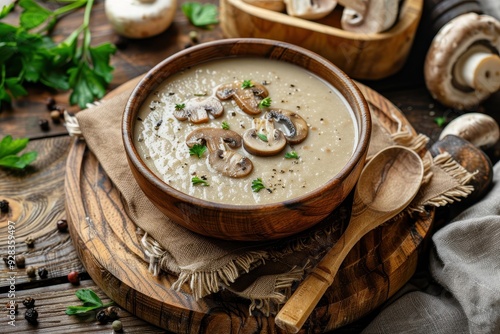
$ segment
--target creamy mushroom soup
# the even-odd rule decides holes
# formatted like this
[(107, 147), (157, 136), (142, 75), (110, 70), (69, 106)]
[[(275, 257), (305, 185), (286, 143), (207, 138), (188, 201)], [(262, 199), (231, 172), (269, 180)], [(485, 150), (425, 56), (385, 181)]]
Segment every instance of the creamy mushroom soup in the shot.
[[(241, 205), (265, 204), (287, 200), (303, 195), (323, 185), (343, 168), (352, 155), (356, 142), (356, 130), (353, 113), (346, 101), (335, 88), (313, 74), (290, 63), (265, 59), (241, 59), (237, 58), (204, 63), (169, 78), (147, 98), (138, 115), (134, 131), (134, 141), (141, 158), (158, 177), (171, 186), (189, 195), (213, 202)], [(206, 143), (206, 149), (199, 145), (190, 148), (186, 142), (188, 136), (199, 133), (219, 133), (228, 129), (242, 136), (258, 124), (267, 124), (266, 120), (271, 109), (288, 111), (301, 116), (306, 125), (307, 137), (300, 143), (287, 142), (282, 150), (269, 156), (258, 147), (256, 156), (254, 150), (246, 150), (243, 145), (238, 148), (230, 148), (230, 140)], [(220, 100), (216, 96), (217, 88), (236, 82), (243, 86), (263, 86), (267, 91), (267, 98), (255, 95), (261, 111), (255, 111), (252, 115), (242, 110), (235, 99)], [(224, 152), (229, 152), (237, 157), (231, 159), (246, 172), (248, 165), (241, 162), (251, 160), (249, 175), (224, 175), (219, 167), (211, 165), (209, 157), (212, 150), (219, 152), (213, 156), (222, 158)], [(221, 103), (224, 109), (221, 115), (211, 115), (217, 107), (207, 107), (209, 117), (200, 123), (190, 112), (183, 120), (179, 115), (195, 101), (199, 101), (209, 99), (210, 103)], [(270, 122), (287, 137), (292, 137), (287, 122)], [(256, 141), (261, 140), (268, 145), (272, 139), (254, 135)], [(204, 131), (206, 127), (214, 128), (221, 131)]]

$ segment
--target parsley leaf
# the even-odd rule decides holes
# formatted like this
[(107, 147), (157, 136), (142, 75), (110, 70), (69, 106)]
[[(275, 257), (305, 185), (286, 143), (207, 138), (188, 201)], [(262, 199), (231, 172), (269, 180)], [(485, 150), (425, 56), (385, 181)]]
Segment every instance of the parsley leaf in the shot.
[(183, 110), (185, 108), (185, 104), (183, 103), (178, 103), (180, 104), (175, 104), (175, 110)]
[(286, 152), (285, 157), (287, 159), (299, 159), (299, 156), (296, 151), (292, 151), (290, 152)]
[(251, 187), (253, 191), (254, 192), (258, 192), (263, 189), (265, 189), (265, 187), (261, 178), (258, 178), (254, 180), (253, 179)]
[(434, 122), (440, 127), (443, 127), (447, 120), (445, 116), (440, 116), (442, 117), (438, 117), (434, 118)]
[(265, 142), (268, 142), (268, 140), (267, 136), (261, 133), (257, 133), (257, 135), (259, 138), (261, 140)]
[(202, 4), (198, 2), (186, 2), (181, 6), (182, 11), (189, 20), (193, 25), (202, 28), (208, 28), (212, 25), (218, 23), (218, 9), (216, 5), (207, 3), (208, 4)]
[(209, 186), (209, 184), (206, 179), (201, 178), (197, 176), (194, 176), (191, 180), (192, 184), (195, 185)]
[(189, 150), (190, 155), (195, 155), (199, 158), (201, 158), (206, 150), (207, 150), (207, 147), (204, 145), (198, 144), (194, 144)]
[(270, 97), (267, 97), (263, 99), (259, 102), (259, 108), (271, 107), (270, 106), (272, 101)]
[(28, 138), (13, 139), (11, 135), (6, 135), (0, 142), (0, 166), (6, 167), (8, 168), (23, 169), (37, 158), (37, 152), (32, 151), (25, 153), (20, 156), (16, 155), (26, 148), (29, 141)]
[(15, 6), (15, 2), (12, 2), (12, 3), (8, 5), (4, 5), (0, 11), (0, 19), (2, 19), (8, 15), (14, 8)]
[(68, 306), (65, 312), (68, 315), (72, 315), (84, 313), (97, 309), (107, 307), (113, 304), (113, 301), (104, 305), (102, 301), (93, 290), (89, 289), (78, 289), (75, 294), (84, 304), (80, 306)]
[(254, 85), (251, 80), (244, 80), (242, 84), (242, 88), (244, 89), (246, 88), (250, 88), (254, 86)]
[(223, 121), (221, 125), (222, 129), (227, 130), (231, 129), (230, 128), (229, 122), (228, 124), (227, 121)]

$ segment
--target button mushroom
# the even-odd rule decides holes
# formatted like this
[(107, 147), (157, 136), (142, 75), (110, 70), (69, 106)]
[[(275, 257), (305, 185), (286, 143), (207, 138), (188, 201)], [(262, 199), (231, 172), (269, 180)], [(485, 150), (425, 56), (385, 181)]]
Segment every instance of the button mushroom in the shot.
[(490, 16), (467, 13), (457, 17), (442, 27), (434, 38), (426, 55), (424, 72), (427, 88), (433, 97), (444, 105), (458, 109), (467, 109), (475, 107), (493, 93), (500, 89), (500, 22)]
[(393, 26), (397, 19), (399, 7), (399, 0), (339, 0), (338, 3), (345, 7), (344, 8), (341, 19), (341, 26), (344, 30), (359, 33), (366, 33), (366, 34), (383, 32)]
[(208, 113), (209, 113), (215, 118), (220, 117), (223, 113), (224, 109), (222, 104), (219, 100), (214, 97), (210, 97), (206, 98), (202, 97), (198, 97), (188, 100), (184, 105), (176, 106), (174, 113), (174, 117), (181, 121), (188, 119), (193, 123), (197, 124), (200, 123), (208, 122), (209, 118)]
[(105, 14), (113, 29), (120, 35), (130, 38), (145, 38), (157, 35), (166, 30), (172, 24), (176, 10), (177, 0), (105, 0)]
[(255, 118), (253, 121), (253, 127), (245, 132), (243, 136), (243, 147), (250, 153), (257, 156), (272, 156), (277, 154), (285, 148), (287, 141), (282, 131), (275, 128), (273, 119), (267, 119)]
[(283, 123), (288, 131), (285, 135), (287, 142), (293, 145), (298, 144), (305, 140), (308, 135), (308, 129), (307, 122), (298, 114), (294, 112), (288, 110), (277, 108), (270, 108), (267, 112), (265, 117), (269, 119), (273, 119), (281, 123)]
[(262, 85), (254, 82), (242, 81), (234, 81), (236, 82), (219, 86), (216, 91), (216, 96), (221, 100), (226, 100), (233, 98), (238, 106), (246, 113), (252, 115), (257, 115), (261, 113), (259, 106), (260, 100), (268, 96), (268, 90)]
[(310, 19), (312, 20), (322, 18), (331, 13), (337, 4), (337, 2), (333, 0), (284, 0), (286, 5), (286, 10), (288, 15), (305, 19)]
[(253, 169), (253, 165), (250, 159), (232, 150), (226, 150), (226, 145), (230, 148), (235, 149), (241, 147), (242, 143), (242, 137), (234, 131), (207, 127), (203, 127), (192, 131), (186, 138), (186, 143), (190, 148), (197, 144), (206, 145), (209, 152), (208, 159), (209, 165), (217, 171), (226, 176), (234, 178), (240, 178), (249, 175)]
[(480, 113), (467, 113), (458, 117), (449, 123), (443, 130), (439, 139), (441, 140), (448, 135), (455, 135), (468, 141), (475, 146), (487, 148), (493, 146), (498, 142), (500, 135), (499, 125), (491, 116)]

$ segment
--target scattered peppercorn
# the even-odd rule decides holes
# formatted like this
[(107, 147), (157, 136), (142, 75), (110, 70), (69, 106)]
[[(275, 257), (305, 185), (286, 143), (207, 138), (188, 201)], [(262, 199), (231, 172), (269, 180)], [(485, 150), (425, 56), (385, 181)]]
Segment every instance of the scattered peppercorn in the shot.
[(58, 110), (53, 110), (50, 112), (50, 116), (54, 124), (59, 124), (61, 120), (61, 112)]
[(62, 232), (66, 232), (68, 228), (68, 224), (66, 219), (62, 219), (57, 221), (57, 227), (58, 231)]
[(78, 285), (80, 282), (79, 273), (76, 271), (71, 271), (67, 276), (69, 282), (74, 285)]
[(105, 313), (110, 320), (114, 320), (118, 319), (118, 311), (119, 311), (118, 307), (114, 306), (110, 306), (105, 309)]
[(51, 98), (48, 98), (46, 103), (47, 109), (48, 110), (50, 111), (53, 110), (56, 104), (56, 102), (54, 98), (50, 97)]
[(40, 119), (38, 123), (42, 131), (48, 131), (50, 129), (49, 124), (49, 122), (45, 119)]
[(17, 267), (20, 268), (24, 268), (25, 266), (25, 257), (22, 255), (18, 255), (16, 256), (15, 257), (15, 262)]
[(35, 239), (34, 241), (33, 237), (29, 236), (25, 239), (26, 246), (30, 248), (34, 247)]
[(6, 199), (0, 201), (0, 211), (3, 213), (7, 213), (9, 210), (9, 203)]
[(190, 40), (194, 43), (197, 43), (198, 41), (198, 35), (197, 31), (193, 31), (195, 30), (189, 32), (189, 36)]
[(7, 264), (8, 266), (9, 258), (7, 256), (3, 256), (3, 258), (2, 258), (6, 266)]
[(36, 268), (32, 266), (28, 266), (26, 269), (26, 273), (28, 277), (35, 277), (36, 275)]
[(35, 305), (35, 299), (31, 297), (27, 297), (22, 301), (24, 302), (22, 302), (24, 306), (28, 309), (30, 309), (34, 307)]
[(121, 332), (123, 328), (122, 323), (120, 320), (115, 320), (114, 322), (113, 320), (112, 327), (115, 332)]
[(42, 267), (38, 269), (38, 276), (41, 278), (46, 278), (48, 277), (48, 273), (47, 269)]
[(25, 319), (31, 324), (37, 324), (38, 320), (38, 313), (34, 308), (30, 308), (26, 311), (25, 315)]
[(106, 314), (105, 310), (99, 310), (96, 315), (96, 319), (99, 323), (104, 324), (106, 324), (109, 320), (108, 316)]

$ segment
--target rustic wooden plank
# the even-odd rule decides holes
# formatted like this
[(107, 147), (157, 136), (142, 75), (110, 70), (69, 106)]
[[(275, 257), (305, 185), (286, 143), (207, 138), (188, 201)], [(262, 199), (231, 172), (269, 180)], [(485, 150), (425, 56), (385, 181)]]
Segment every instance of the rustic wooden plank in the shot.
[[(5, 320), (0, 323), (0, 332), (5, 333), (9, 332), (24, 333), (45, 333), (56, 334), (79, 333), (113, 333), (111, 323), (105, 324), (99, 324), (95, 319), (95, 312), (91, 312), (82, 316), (69, 316), (65, 314), (66, 308), (71, 305), (82, 305), (74, 293), (81, 288), (91, 289), (99, 296), (105, 304), (111, 301), (98, 286), (90, 280), (84, 280), (77, 286), (66, 283), (40, 288), (24, 290), (15, 292), (15, 299), (18, 304), (18, 312), (15, 318), (15, 327), (11, 327), (7, 322), (7, 317), (1, 317)], [(123, 333), (166, 333), (165, 331), (139, 319), (122, 308), (118, 313), (119, 320), (123, 323)], [(38, 325), (31, 325), (23, 318), (26, 310), (22, 302), (27, 297), (35, 298), (35, 308), (39, 314)]]
[[(10, 210), (7, 214), (0, 214), (0, 255), (5, 256), (8, 250), (8, 221), (15, 222), (15, 227), (16, 255), (23, 255), (26, 259), (26, 266), (46, 267), (49, 273), (48, 279), (28, 278), (24, 268), (15, 268), (16, 284), (26, 284), (31, 286), (51, 284), (51, 280), (64, 279), (69, 272), (73, 270), (84, 271), (78, 259), (68, 232), (62, 233), (57, 230), (57, 221), (65, 218), (64, 201), (64, 169), (69, 149), (70, 137), (57, 137), (55, 138), (30, 141), (26, 150), (33, 150), (38, 152), (38, 158), (33, 164), (22, 171), (0, 169), (0, 200), (5, 199), (9, 202)], [(0, 272), (0, 288), (6, 288), (8, 284), (8, 278), (12, 273), (4, 264), (0, 264), (3, 268)], [(35, 242), (32, 248), (28, 247), (25, 242), (26, 237), (32, 237)]]

